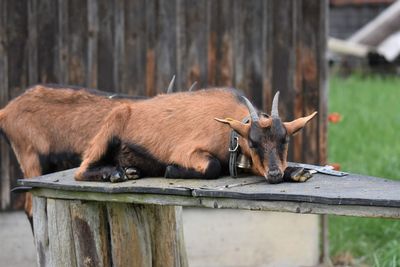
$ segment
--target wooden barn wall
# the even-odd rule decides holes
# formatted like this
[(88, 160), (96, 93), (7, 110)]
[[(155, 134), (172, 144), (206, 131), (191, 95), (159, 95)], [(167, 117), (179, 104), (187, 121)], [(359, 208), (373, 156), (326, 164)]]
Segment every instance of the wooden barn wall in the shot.
[[(244, 90), (257, 106), (269, 112), (272, 97), (277, 90), (281, 91), (280, 110), (282, 117), (288, 120), (310, 113), (316, 109), (320, 114), (304, 131), (293, 138), (291, 144), (290, 159), (312, 163), (326, 163), (326, 65), (325, 61), (327, 22), (327, 1), (293, 0), (268, 1), (262, 0), (134, 0), (29, 0), (25, 1), (1, 0), (0, 5), (0, 104), (3, 108), (9, 100), (20, 94), (29, 86), (38, 83), (57, 83), (78, 85), (131, 94), (152, 96), (165, 90), (172, 76), (176, 73), (178, 90), (186, 90), (196, 80), (199, 87), (218, 86), (231, 86)], [(14, 156), (5, 140), (1, 138), (0, 150), (1, 164), (0, 203), (2, 210), (21, 207), (21, 196), (9, 193), (21, 174)]]
[(329, 10), (329, 36), (341, 39), (347, 39), (356, 32), (377, 16), (391, 4), (391, 1), (378, 1), (371, 3), (349, 4), (337, 5), (331, 4)]

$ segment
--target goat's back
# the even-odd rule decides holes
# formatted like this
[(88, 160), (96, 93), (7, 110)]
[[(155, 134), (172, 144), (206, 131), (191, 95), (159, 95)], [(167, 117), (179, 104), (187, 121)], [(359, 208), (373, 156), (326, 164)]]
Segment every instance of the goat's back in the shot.
[(152, 154), (166, 163), (185, 162), (185, 158), (189, 157), (192, 152), (196, 150), (200, 151), (204, 150), (223, 161), (226, 160), (230, 131), (228, 126), (215, 121), (214, 118), (224, 118), (229, 117), (234, 119), (241, 120), (248, 115), (248, 111), (246, 107), (240, 100), (240, 93), (235, 90), (220, 88), (189, 92), (185, 92), (168, 95), (162, 95), (130, 105), (131, 109), (131, 119), (126, 127), (128, 136), (126, 138), (138, 145), (145, 147)]
[(29, 89), (23, 94), (11, 101), (5, 108), (0, 111), (0, 125), (11, 143), (15, 146), (30, 146), (39, 153), (45, 154), (72, 151), (78, 153), (82, 153), (91, 139), (98, 130), (102, 121), (107, 115), (112, 108), (122, 101), (111, 101), (107, 98), (103, 96), (90, 93), (85, 90), (81, 90), (65, 88), (59, 88), (55, 89), (47, 86), (38, 85)]

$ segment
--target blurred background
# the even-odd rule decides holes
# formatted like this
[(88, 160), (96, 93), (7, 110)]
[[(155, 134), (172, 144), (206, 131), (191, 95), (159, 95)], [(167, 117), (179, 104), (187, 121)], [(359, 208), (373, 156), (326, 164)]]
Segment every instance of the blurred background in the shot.
[[(258, 107), (269, 111), (272, 97), (277, 90), (281, 91), (280, 112), (286, 121), (308, 114), (315, 110), (319, 112), (318, 118), (291, 141), (289, 160), (317, 164), (330, 164), (345, 171), (400, 180), (400, 146), (396, 138), (400, 125), (399, 99), (400, 95), (400, 1), (388, 0), (214, 0), (113, 0), (0, 0), (0, 106), (22, 93), (27, 87), (39, 83), (55, 83), (76, 85), (136, 95), (152, 96), (164, 92), (172, 76), (176, 74), (176, 89), (184, 92), (195, 80), (200, 88), (215, 86), (232, 86), (243, 90)], [(390, 220), (327, 216), (304, 216), (303, 240), (312, 244), (313, 253), (303, 264), (317, 264), (320, 258), (329, 256), (334, 264), (340, 266), (400, 266), (399, 222)], [(9, 192), (16, 184), (16, 179), (22, 176), (14, 156), (5, 140), (0, 140), (0, 236), (1, 244), (0, 263), (6, 258), (13, 264), (20, 262), (21, 266), (33, 266), (35, 261), (32, 235), (22, 212), (23, 196)], [(278, 221), (303, 220), (300, 215), (282, 218), (278, 216)], [(329, 243), (318, 235), (319, 230), (329, 232)], [(257, 222), (254, 229), (261, 232), (261, 222)], [(212, 216), (205, 211), (200, 211), (201, 217)], [(293, 242), (286, 233), (287, 243)], [(187, 211), (197, 218), (194, 211)]]

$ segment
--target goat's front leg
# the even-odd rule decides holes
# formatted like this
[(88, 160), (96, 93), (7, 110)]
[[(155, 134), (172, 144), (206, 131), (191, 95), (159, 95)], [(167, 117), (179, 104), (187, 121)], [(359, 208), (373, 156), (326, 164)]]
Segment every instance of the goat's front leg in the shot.
[(284, 172), (284, 179), (285, 181), (296, 182), (304, 182), (311, 178), (312, 176), (312, 174), (307, 170), (303, 168), (299, 167), (287, 167)]
[(165, 178), (183, 178), (206, 179), (214, 179), (219, 177), (221, 172), (221, 165), (218, 159), (206, 152), (195, 152), (190, 155), (189, 161), (189, 166), (186, 168), (176, 164), (167, 166), (165, 173)]
[(83, 156), (83, 160), (75, 175), (75, 180), (103, 180), (104, 175), (111, 175), (114, 170), (111, 168), (104, 167), (105, 165), (110, 166), (116, 166), (116, 155), (119, 151), (121, 146), (121, 141), (120, 139), (123, 133), (126, 123), (129, 119), (130, 115), (130, 107), (127, 105), (122, 105), (112, 110), (108, 117), (105, 120), (100, 130), (91, 141)]

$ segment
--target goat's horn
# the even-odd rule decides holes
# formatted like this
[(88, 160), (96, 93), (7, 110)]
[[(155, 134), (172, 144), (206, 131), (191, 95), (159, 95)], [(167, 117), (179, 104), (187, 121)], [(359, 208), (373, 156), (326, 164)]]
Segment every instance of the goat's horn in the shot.
[(248, 109), (250, 113), (250, 115), (252, 122), (256, 122), (259, 121), (259, 117), (255, 108), (252, 104), (246, 97), (242, 96), (242, 98), (243, 98)]
[(175, 80), (175, 75), (174, 75), (171, 80), (167, 89), (167, 94), (169, 94), (173, 92), (173, 88)]
[(271, 111), (271, 117), (279, 117), (278, 105), (279, 97), (279, 90), (275, 95), (273, 99)]
[(188, 91), (192, 91), (195, 87), (197, 85), (197, 81), (195, 81), (190, 87), (188, 90)]

